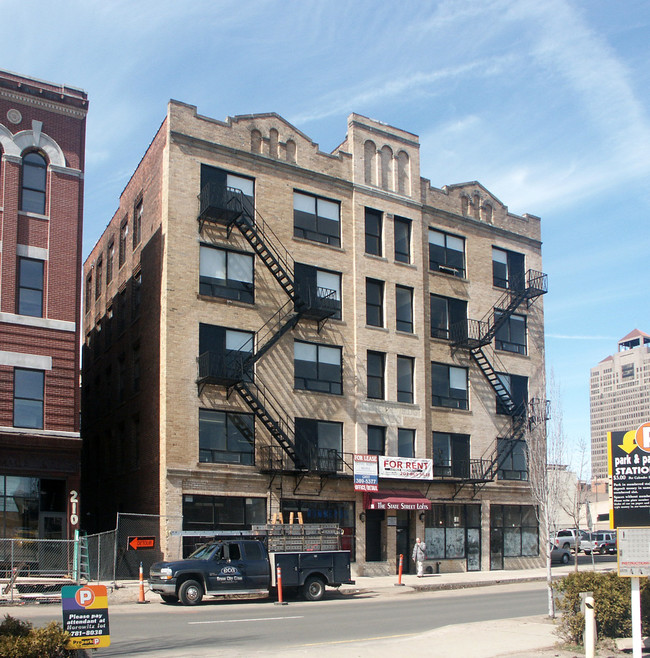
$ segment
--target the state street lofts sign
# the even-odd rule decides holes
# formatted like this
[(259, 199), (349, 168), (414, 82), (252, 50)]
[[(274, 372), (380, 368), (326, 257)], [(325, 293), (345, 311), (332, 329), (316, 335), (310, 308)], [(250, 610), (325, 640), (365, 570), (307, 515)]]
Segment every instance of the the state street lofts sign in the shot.
[(611, 478), (612, 506), (610, 517), (611, 528), (650, 526), (650, 421), (642, 425), (636, 430), (625, 432), (608, 432), (608, 471)]

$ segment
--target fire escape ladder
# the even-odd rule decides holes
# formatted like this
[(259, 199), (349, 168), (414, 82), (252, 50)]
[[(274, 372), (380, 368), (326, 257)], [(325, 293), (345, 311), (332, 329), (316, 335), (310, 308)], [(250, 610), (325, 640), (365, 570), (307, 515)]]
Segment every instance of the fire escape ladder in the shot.
[(296, 326), (301, 318), (301, 314), (294, 311), (293, 304), (289, 299), (255, 334), (254, 343), (258, 349), (249, 357), (244, 362), (244, 369), (249, 371), (253, 364), (255, 363), (279, 341), (285, 334)]
[(515, 404), (510, 394), (500, 378), (495, 371), (492, 365), (481, 348), (471, 349), (471, 355), (473, 359), (478, 365), (488, 382), (491, 386), (502, 404), (509, 414), (515, 413)]
[(239, 190), (211, 183), (206, 185), (199, 196), (199, 231), (208, 222), (225, 225), (229, 233), (235, 225), (280, 285), (294, 305), (295, 309), (302, 317), (317, 320), (319, 332), (324, 322), (338, 312), (338, 303), (335, 291), (318, 288), (312, 290), (308, 287), (296, 285), (294, 259), (265, 220), (254, 208), (250, 200)]
[(292, 419), (285, 413), (280, 404), (270, 391), (258, 378), (256, 382), (243, 380), (236, 383), (234, 387), (238, 394), (268, 431), (293, 463), (296, 468), (300, 468), (301, 462), (296, 450), (294, 425)]

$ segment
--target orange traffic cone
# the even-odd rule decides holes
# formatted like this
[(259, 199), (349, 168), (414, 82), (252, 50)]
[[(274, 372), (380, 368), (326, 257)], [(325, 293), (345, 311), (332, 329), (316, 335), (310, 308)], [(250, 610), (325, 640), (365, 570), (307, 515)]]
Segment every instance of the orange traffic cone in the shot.
[(144, 588), (143, 575), (143, 568), (142, 563), (140, 563), (139, 572), (139, 594), (137, 603), (141, 604), (149, 602), (145, 598)]

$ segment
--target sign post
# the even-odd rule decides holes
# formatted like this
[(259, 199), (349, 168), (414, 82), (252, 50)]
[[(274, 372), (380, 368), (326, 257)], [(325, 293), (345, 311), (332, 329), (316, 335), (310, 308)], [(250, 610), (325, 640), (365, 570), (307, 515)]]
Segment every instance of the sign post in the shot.
[(650, 576), (650, 423), (646, 422), (635, 431), (608, 433), (608, 468), (611, 484), (611, 496), (610, 527), (620, 530), (617, 534), (617, 546), (618, 576), (631, 578), (631, 602), (634, 658), (642, 658), (640, 587), (640, 578)]

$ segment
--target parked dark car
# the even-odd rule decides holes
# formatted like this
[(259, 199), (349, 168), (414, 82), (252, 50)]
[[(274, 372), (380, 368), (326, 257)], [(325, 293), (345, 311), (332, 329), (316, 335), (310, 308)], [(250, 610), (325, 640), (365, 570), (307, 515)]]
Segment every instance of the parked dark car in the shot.
[(569, 549), (563, 548), (554, 547), (551, 545), (552, 548), (551, 553), (551, 564), (568, 564), (571, 559), (571, 553)]

